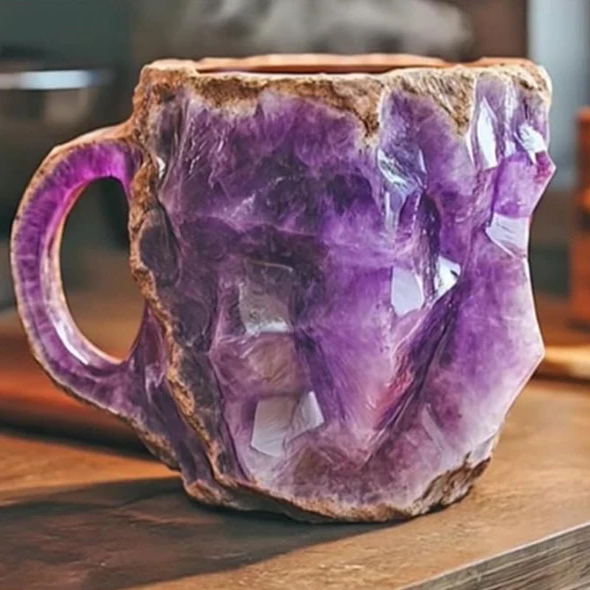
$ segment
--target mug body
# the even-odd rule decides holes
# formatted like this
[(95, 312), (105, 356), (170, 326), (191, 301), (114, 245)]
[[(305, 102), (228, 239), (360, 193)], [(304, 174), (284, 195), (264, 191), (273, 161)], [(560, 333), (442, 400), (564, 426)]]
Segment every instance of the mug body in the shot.
[(116, 138), (126, 146), (130, 208), (131, 270), (147, 302), (144, 323), (130, 356), (110, 379), (118, 394), (94, 402), (130, 420), (157, 454), (182, 473), (187, 492), (208, 503), (278, 510), (306, 519), (382, 520), (419, 514), (462, 497), (487, 464), (509, 407), (540, 361), (543, 349), (534, 309), (527, 258), (529, 220), (554, 168), (547, 154), (549, 83), (543, 71), (528, 62), (458, 65), (404, 61), (349, 70), (346, 62), (330, 73), (299, 60), (288, 73), (269, 62), (161, 61), (144, 68), (135, 96), (134, 113)]

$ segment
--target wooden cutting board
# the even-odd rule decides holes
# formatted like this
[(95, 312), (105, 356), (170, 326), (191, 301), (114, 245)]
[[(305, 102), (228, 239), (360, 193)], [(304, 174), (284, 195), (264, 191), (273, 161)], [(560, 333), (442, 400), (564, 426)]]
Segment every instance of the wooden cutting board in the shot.
[(566, 300), (544, 297), (537, 297), (537, 309), (546, 346), (546, 355), (537, 372), (541, 376), (578, 380), (590, 380), (590, 330), (574, 325), (570, 320)]

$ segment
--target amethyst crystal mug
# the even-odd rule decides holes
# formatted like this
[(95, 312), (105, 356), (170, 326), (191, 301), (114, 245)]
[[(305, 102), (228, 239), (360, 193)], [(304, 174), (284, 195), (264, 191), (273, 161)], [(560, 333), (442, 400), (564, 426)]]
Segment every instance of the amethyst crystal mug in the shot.
[[(53, 150), (33, 177), (20, 205), (12, 236), (12, 264), (19, 312), (34, 355), (46, 372), (64, 390), (129, 422), (156, 456), (181, 474), (187, 494), (207, 504), (284, 512), (298, 519), (380, 521), (414, 516), (462, 498), (488, 463), (507, 411), (542, 357), (543, 347), (535, 313), (527, 257), (530, 217), (554, 169), (547, 153), (550, 82), (542, 69), (526, 61), (484, 61), (460, 65), (403, 57), (290, 57), (235, 60), (159, 61), (145, 67), (135, 93), (133, 114), (125, 124), (91, 133)], [(146, 301), (141, 327), (127, 359), (119, 361), (99, 352), (78, 331), (68, 311), (60, 280), (59, 249), (65, 218), (85, 185), (104, 176), (119, 179), (129, 196), (130, 269)]]

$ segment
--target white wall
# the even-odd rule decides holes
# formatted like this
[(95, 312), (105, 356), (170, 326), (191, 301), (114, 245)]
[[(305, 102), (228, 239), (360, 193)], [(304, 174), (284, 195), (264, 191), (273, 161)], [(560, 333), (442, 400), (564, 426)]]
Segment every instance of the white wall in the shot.
[(529, 32), (529, 56), (535, 61), (545, 66), (552, 78), (554, 95), (550, 121), (551, 129), (550, 154), (558, 167), (552, 186), (560, 189), (572, 186), (575, 181), (575, 115), (578, 108), (583, 105), (590, 104), (590, 2), (586, 0), (529, 0), (528, 28)]

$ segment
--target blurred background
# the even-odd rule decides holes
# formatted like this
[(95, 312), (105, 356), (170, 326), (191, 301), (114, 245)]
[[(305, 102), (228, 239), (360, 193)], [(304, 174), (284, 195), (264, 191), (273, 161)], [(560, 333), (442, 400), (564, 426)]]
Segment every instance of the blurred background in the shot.
[[(3, 240), (3, 274), (6, 270), (5, 242), (15, 208), (29, 177), (50, 147), (81, 132), (125, 118), (129, 112), (131, 95), (141, 64), (160, 57), (236, 56), (272, 52), (407, 52), (465, 61), (482, 56), (527, 56), (545, 65), (553, 78), (555, 95), (552, 113), (552, 156), (558, 167), (550, 193), (539, 210), (533, 233), (533, 273), (538, 284), (560, 292), (567, 288), (567, 242), (572, 200), (565, 194), (575, 186), (575, 111), (590, 98), (590, 46), (587, 33), (590, 22), (590, 3), (582, 0), (416, 0), (195, 0), (0, 0), (0, 244)], [(117, 186), (105, 181), (88, 190), (69, 221), (63, 258), (66, 284), (84, 281), (85, 270), (79, 255), (90, 248), (126, 248), (126, 208)], [(10, 304), (11, 290), (8, 278), (3, 278), (0, 302)], [(562, 262), (549, 273), (541, 255)], [(53, 74), (41, 78), (13, 75), (52, 70)], [(76, 242), (75, 256), (70, 258), (68, 244)]]
[[(576, 119), (579, 109), (590, 102), (590, 2), (581, 0), (340, 0), (0, 0), (0, 305), (6, 310), (2, 333), (11, 350), (0, 363), (0, 407), (0, 415), (29, 419), (30, 406), (22, 412), (23, 382), (15, 368), (29, 362), (22, 334), (17, 331), (9, 273), (7, 244), (11, 221), (26, 183), (50, 147), (93, 128), (120, 121), (129, 115), (133, 88), (142, 64), (161, 57), (239, 56), (264, 53), (325, 52), (337, 53), (392, 52), (414, 53), (460, 61), (486, 56), (528, 57), (544, 65), (553, 79), (554, 97), (551, 118), (551, 154), (558, 171), (537, 211), (532, 230), (532, 272), (536, 292), (566, 300), (571, 294), (570, 259), (576, 231), (574, 212), (580, 201), (578, 164), (581, 160)], [(119, 186), (104, 180), (88, 188), (67, 222), (62, 253), (64, 280), (74, 315), (90, 339), (122, 356), (132, 341), (142, 308), (127, 272), (126, 203)], [(38, 373), (27, 387), (32, 399), (42, 399), (41, 389), (49, 386)]]

